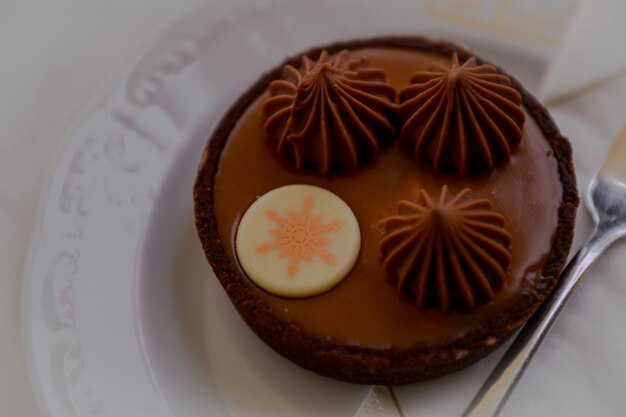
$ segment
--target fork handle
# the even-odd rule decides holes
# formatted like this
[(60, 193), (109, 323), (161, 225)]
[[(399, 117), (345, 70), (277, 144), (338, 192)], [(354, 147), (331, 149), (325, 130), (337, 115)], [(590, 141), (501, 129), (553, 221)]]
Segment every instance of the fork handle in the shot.
[(494, 417), (498, 415), (534, 354), (584, 275), (595, 261), (606, 249), (609, 245), (619, 237), (603, 227), (599, 227), (594, 232), (590, 239), (574, 256), (563, 271), (555, 289), (522, 329), (466, 410), (462, 417)]

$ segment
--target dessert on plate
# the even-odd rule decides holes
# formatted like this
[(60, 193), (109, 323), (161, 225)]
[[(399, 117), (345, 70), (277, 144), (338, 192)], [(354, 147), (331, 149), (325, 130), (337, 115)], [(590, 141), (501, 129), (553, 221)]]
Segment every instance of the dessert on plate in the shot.
[(441, 376), (465, 368), (495, 349), (530, 317), (555, 286), (570, 248), (578, 199), (570, 146), (543, 106), (507, 73), (455, 44), (416, 37), (382, 37), (329, 44), (295, 55), (260, 77), (231, 107), (211, 135), (200, 165), (194, 189), (196, 225), (206, 256), (222, 286), (247, 324), (272, 348), (295, 363), (320, 374), (355, 383), (404, 384)]

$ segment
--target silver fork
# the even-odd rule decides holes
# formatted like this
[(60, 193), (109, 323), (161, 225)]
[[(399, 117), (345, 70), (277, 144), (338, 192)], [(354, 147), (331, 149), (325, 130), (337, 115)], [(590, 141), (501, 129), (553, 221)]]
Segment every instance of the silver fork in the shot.
[(603, 165), (591, 184), (587, 198), (587, 207), (596, 225), (593, 233), (587, 242), (572, 259), (564, 270), (554, 291), (522, 329), (503, 357), (488, 378), (464, 413), (462, 417), (494, 417), (498, 415), (534, 354), (584, 275), (601, 254), (616, 240), (626, 235), (626, 127), (616, 139)]

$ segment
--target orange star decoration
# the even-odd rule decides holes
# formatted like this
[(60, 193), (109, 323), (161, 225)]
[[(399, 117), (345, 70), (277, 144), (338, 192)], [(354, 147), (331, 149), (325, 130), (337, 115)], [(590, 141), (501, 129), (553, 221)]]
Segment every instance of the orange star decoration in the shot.
[(289, 257), (288, 277), (293, 279), (296, 275), (301, 261), (311, 262), (314, 256), (318, 256), (326, 263), (333, 266), (336, 262), (336, 258), (323, 247), (332, 241), (327, 236), (329, 232), (340, 230), (344, 225), (344, 221), (334, 220), (327, 224), (321, 224), (321, 215), (313, 216), (311, 212), (313, 205), (313, 199), (309, 196), (303, 201), (301, 214), (290, 210), (287, 216), (283, 217), (273, 210), (269, 209), (265, 212), (269, 219), (276, 223), (276, 228), (269, 232), (275, 239), (268, 243), (264, 243), (255, 250), (260, 253), (266, 253), (274, 249), (280, 249), (279, 258)]

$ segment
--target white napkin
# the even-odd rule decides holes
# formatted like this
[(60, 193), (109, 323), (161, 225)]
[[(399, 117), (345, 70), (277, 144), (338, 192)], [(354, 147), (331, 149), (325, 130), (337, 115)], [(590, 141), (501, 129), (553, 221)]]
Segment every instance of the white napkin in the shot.
[(542, 81), (537, 95), (547, 105), (562, 131), (572, 141), (581, 194), (586, 192), (589, 178), (594, 175), (614, 138), (626, 124), (626, 2), (622, 0), (586, 0), (581, 6), (579, 13), (572, 24)]
[(626, 70), (626, 2), (622, 0), (587, 0), (582, 3), (580, 10), (545, 76), (538, 94), (544, 100), (554, 100), (579, 93), (624, 74)]

